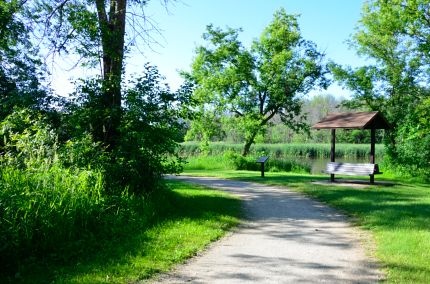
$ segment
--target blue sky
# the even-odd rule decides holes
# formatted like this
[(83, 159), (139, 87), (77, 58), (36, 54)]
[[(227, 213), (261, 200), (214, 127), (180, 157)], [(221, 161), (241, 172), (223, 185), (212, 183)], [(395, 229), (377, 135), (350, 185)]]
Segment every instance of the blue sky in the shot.
[[(352, 33), (360, 17), (363, 0), (182, 0), (168, 3), (167, 8), (162, 5), (160, 0), (151, 0), (144, 13), (156, 22), (162, 35), (152, 34), (160, 44), (153, 44), (151, 48), (142, 45), (139, 49), (143, 52), (132, 51), (127, 62), (127, 74), (141, 72), (144, 63), (148, 62), (157, 66), (161, 74), (165, 76), (168, 84), (175, 90), (182, 82), (177, 70), (188, 70), (194, 54), (195, 47), (204, 43), (202, 35), (207, 25), (211, 23), (222, 28), (228, 27), (244, 29), (239, 38), (245, 46), (249, 46), (254, 38), (258, 38), (262, 31), (271, 22), (274, 11), (283, 6), (289, 14), (300, 14), (299, 22), (304, 39), (315, 41), (320, 50), (325, 51), (327, 58), (331, 59), (338, 63), (356, 66), (364, 64), (365, 60), (357, 56), (354, 50), (350, 50), (346, 42)], [(73, 77), (90, 75), (91, 71), (77, 70), (70, 72), (55, 70), (53, 86), (59, 93), (64, 94), (72, 90), (67, 80)], [(350, 96), (348, 92), (333, 84), (325, 93), (331, 93), (337, 96)]]

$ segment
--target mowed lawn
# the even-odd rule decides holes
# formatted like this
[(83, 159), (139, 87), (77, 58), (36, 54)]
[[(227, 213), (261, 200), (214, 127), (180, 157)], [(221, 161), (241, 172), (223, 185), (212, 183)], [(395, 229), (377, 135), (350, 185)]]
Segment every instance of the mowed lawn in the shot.
[[(206, 175), (286, 186), (326, 203), (352, 217), (351, 220), (364, 229), (372, 233), (375, 244), (374, 249), (368, 252), (377, 258), (386, 274), (388, 283), (430, 283), (430, 184), (412, 180), (401, 180), (394, 177), (385, 177), (396, 184), (391, 186), (383, 185), (377, 185), (366, 188), (341, 187), (337, 186), (312, 184), (311, 181), (327, 180), (329, 176), (285, 173), (266, 173), (266, 177), (262, 179), (259, 172), (241, 171), (190, 171), (185, 174), (206, 176)], [(375, 181), (384, 180), (384, 176), (377, 176)]]

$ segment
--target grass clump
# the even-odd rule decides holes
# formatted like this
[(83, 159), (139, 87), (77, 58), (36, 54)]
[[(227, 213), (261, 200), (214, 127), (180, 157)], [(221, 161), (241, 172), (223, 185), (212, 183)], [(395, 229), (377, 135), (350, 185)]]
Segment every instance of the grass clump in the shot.
[(102, 196), (102, 177), (100, 172), (66, 169), (54, 166), (47, 168), (40, 168), (29, 170), (21, 170), (11, 167), (3, 167), (0, 172), (0, 209), (1, 215), (0, 232), (2, 243), (0, 250), (0, 262), (3, 268), (11, 269), (18, 264), (20, 260), (31, 256), (52, 253), (64, 247), (67, 242), (81, 238), (83, 234), (96, 224), (98, 215), (103, 213), (103, 209), (99, 208), (105, 203)]

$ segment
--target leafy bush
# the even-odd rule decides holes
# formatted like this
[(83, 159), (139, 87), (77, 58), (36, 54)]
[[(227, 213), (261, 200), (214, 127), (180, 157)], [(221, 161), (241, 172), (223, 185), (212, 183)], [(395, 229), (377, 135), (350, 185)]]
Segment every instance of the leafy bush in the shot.
[(252, 156), (244, 157), (241, 155), (232, 151), (228, 151), (225, 153), (225, 157), (230, 160), (231, 160), (235, 170), (251, 170), (255, 171), (259, 170), (260, 166), (260, 165), (256, 163), (256, 159)]
[[(148, 193), (156, 188), (161, 176), (167, 173), (178, 173), (182, 168), (182, 161), (177, 155), (178, 142), (182, 141), (181, 107), (178, 105), (186, 95), (186, 90), (180, 90), (175, 93), (170, 91), (167, 85), (163, 84), (163, 78), (154, 67), (146, 65), (142, 76), (132, 79), (123, 96), (122, 116), (119, 131), (119, 137), (113, 148), (107, 152), (108, 158), (100, 162), (106, 174), (107, 187), (111, 193), (120, 192), (126, 188), (131, 192), (139, 194)], [(77, 89), (75, 101), (68, 107), (70, 124), (65, 128), (71, 137), (79, 137), (86, 132), (91, 133), (94, 139), (103, 135), (103, 128), (101, 124), (97, 124), (97, 117), (103, 113), (102, 104), (98, 103), (102, 97), (101, 80), (97, 78), (82, 82)]]

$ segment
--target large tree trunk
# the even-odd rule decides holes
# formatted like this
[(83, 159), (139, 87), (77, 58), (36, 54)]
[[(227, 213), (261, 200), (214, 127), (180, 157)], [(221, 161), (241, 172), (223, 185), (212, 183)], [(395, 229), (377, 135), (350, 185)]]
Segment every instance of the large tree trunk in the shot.
[(242, 156), (246, 157), (249, 153), (250, 152), (250, 148), (254, 142), (256, 136), (258, 132), (254, 132), (250, 137), (250, 138), (245, 141), (244, 150), (243, 148)]
[(119, 133), (119, 127), (121, 119), (121, 85), (123, 65), (124, 53), (125, 21), (127, 0), (110, 0), (109, 14), (106, 13), (106, 0), (96, 0), (96, 4), (101, 34), (103, 57), (103, 81), (102, 85), (103, 95), (103, 115), (101, 123), (103, 129), (95, 132), (98, 133), (96, 139), (104, 143), (110, 149), (114, 148), (118, 139)]

